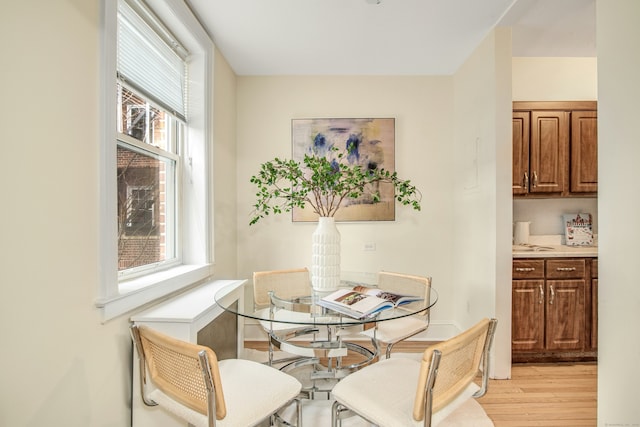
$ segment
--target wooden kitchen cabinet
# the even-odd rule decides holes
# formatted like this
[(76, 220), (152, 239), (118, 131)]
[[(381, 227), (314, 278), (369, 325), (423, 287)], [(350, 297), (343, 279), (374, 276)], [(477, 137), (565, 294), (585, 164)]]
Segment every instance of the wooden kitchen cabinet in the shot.
[(531, 111), (530, 167), (529, 182), (529, 193), (535, 194), (548, 193), (561, 193), (565, 191), (566, 155), (569, 138), (569, 113), (564, 111)]
[(545, 347), (545, 303), (544, 260), (513, 260), (512, 307), (512, 352), (530, 351), (537, 352), (542, 352)]
[(594, 360), (595, 353), (590, 346), (592, 321), (587, 322), (587, 313), (592, 314), (592, 309), (587, 310), (586, 291), (591, 289), (590, 276), (590, 259), (582, 258), (575, 259), (555, 258), (545, 259), (521, 259), (513, 260), (512, 309), (512, 358), (514, 362)]
[(519, 102), (513, 102), (512, 130), (513, 134), (513, 157), (512, 188), (514, 197), (548, 198), (553, 197), (575, 197), (594, 196), (597, 189), (597, 105), (595, 101), (539, 102)]
[(573, 111), (571, 114), (571, 151), (570, 180), (570, 193), (593, 193), (597, 191), (597, 111)]
[(598, 260), (594, 258), (591, 262), (591, 290), (590, 294), (591, 298), (590, 303), (591, 312), (588, 318), (590, 322), (589, 328), (591, 332), (590, 337), (590, 348), (593, 352), (597, 350), (598, 333)]
[(584, 349), (586, 341), (585, 327), (586, 313), (585, 309), (586, 275), (586, 259), (547, 259), (545, 263), (545, 274), (547, 290), (547, 314), (546, 347), (548, 351), (561, 350), (580, 351)]
[(566, 156), (569, 134), (569, 113), (562, 111), (513, 111), (513, 195), (563, 193), (565, 186), (565, 172)]
[(513, 111), (513, 138), (512, 136), (513, 145), (512, 189), (514, 195), (522, 195), (527, 193), (529, 188), (529, 168), (530, 138), (530, 112)]

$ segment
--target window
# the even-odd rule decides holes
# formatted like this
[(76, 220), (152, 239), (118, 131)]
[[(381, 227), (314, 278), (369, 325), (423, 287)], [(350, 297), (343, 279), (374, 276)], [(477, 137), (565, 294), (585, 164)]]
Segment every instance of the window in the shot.
[(146, 272), (179, 262), (179, 246), (176, 237), (179, 226), (176, 201), (180, 199), (178, 183), (181, 179), (180, 153), (184, 151), (184, 134), (183, 129), (186, 124), (170, 113), (154, 106), (142, 96), (125, 87), (125, 82), (118, 82), (117, 87), (118, 91), (117, 118), (117, 183), (118, 243), (118, 270), (121, 278)]
[[(131, 185), (127, 185), (126, 190), (126, 199), (131, 201), (124, 213), (119, 218), (124, 218), (125, 222), (123, 236), (136, 236), (145, 235), (158, 236), (159, 232), (157, 224), (158, 222), (155, 217), (155, 205), (158, 198), (158, 189), (157, 180), (152, 183), (143, 187)], [(154, 179), (150, 177), (149, 181)], [(118, 238), (122, 239), (120, 234)]]
[[(101, 210), (100, 260), (103, 270), (97, 306), (102, 309), (103, 319), (107, 320), (204, 279), (210, 275), (211, 257), (209, 231), (210, 186), (208, 180), (211, 131), (210, 115), (213, 48), (211, 40), (182, 0), (119, 0), (114, 2), (104, 0), (103, 74), (104, 119), (101, 146)], [(193, 91), (197, 96), (187, 96)]]

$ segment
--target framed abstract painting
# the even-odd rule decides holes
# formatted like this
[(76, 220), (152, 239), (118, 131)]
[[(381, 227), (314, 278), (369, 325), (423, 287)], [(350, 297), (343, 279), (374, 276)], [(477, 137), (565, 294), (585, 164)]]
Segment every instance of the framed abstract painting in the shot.
[[(312, 119), (292, 119), (292, 158), (301, 163), (306, 155), (335, 156), (334, 148), (345, 152), (346, 161), (350, 164), (358, 163), (364, 169), (384, 169), (390, 172), (395, 172), (395, 118), (316, 118)], [(379, 191), (380, 200), (376, 203), (368, 193), (357, 199), (344, 199), (335, 217), (335, 221), (395, 221), (395, 205), (393, 185), (388, 183), (377, 183), (380, 187), (372, 190)], [(318, 215), (308, 208), (293, 208), (292, 217), (294, 222), (304, 222), (317, 221)]]

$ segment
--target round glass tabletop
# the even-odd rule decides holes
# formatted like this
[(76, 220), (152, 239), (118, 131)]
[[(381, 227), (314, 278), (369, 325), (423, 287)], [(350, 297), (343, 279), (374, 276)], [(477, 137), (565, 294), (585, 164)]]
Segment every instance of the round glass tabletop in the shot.
[[(350, 314), (337, 310), (341, 307), (329, 307), (326, 300), (333, 292), (321, 292), (309, 288), (309, 295), (303, 295), (291, 298), (279, 298), (276, 294), (271, 294), (271, 305), (257, 308), (241, 306), (237, 304), (231, 304), (230, 290), (223, 288), (216, 293), (214, 297), (217, 305), (227, 311), (243, 317), (263, 321), (273, 321), (284, 324), (318, 326), (342, 326), (359, 325), (396, 319), (423, 313), (435, 305), (438, 299), (437, 291), (429, 286), (427, 295), (416, 300), (395, 307), (385, 308), (368, 315), (356, 312)], [(358, 284), (344, 283), (338, 291), (342, 292), (341, 296), (352, 291)], [(373, 285), (367, 284), (367, 289), (376, 289)], [(403, 294), (402, 289), (393, 291), (397, 294)]]

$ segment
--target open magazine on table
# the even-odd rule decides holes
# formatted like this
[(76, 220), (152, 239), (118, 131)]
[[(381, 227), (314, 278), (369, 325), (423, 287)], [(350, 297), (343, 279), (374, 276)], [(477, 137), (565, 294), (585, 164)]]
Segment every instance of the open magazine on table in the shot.
[(401, 295), (396, 293), (375, 288), (371, 288), (363, 286), (357, 286), (352, 288), (338, 290), (320, 299), (317, 303), (322, 306), (355, 318), (362, 318), (370, 316), (382, 310), (392, 308), (413, 302), (422, 300), (424, 298), (419, 296)]

